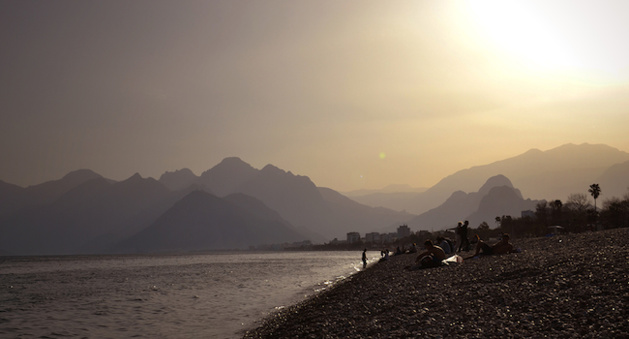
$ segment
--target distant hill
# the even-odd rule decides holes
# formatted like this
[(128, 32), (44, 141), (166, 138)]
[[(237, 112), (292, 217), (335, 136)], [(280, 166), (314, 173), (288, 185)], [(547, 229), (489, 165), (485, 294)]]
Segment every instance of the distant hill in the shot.
[(488, 179), (486, 183), (477, 192), (467, 193), (460, 191), (456, 191), (441, 205), (417, 216), (409, 222), (409, 226), (427, 230), (438, 230), (455, 227), (458, 221), (469, 220), (471, 227), (476, 227), (483, 221), (492, 226), (496, 216), (510, 215), (518, 218), (523, 210), (534, 210), (538, 201), (523, 198), (519, 190), (515, 189), (509, 179), (502, 175), (498, 175)]
[(19, 186), (1, 181), (0, 182), (0, 216), (12, 213), (17, 210), (24, 206), (25, 196), (25, 189)]
[(166, 172), (160, 176), (158, 181), (168, 188), (172, 190), (181, 190), (190, 187), (190, 186), (199, 184), (199, 178), (189, 169), (185, 168), (171, 172)]
[[(336, 238), (344, 239), (348, 231), (364, 232), (376, 230), (386, 226), (407, 221), (413, 215), (381, 208), (373, 208), (359, 204), (331, 190), (320, 191), (308, 177), (295, 175), (268, 164), (260, 171), (237, 158), (226, 158), (221, 163), (197, 177), (187, 169), (165, 173), (158, 181), (152, 178), (143, 178), (137, 173), (125, 180), (118, 182), (106, 179), (96, 173), (84, 170), (73, 172), (62, 179), (27, 188), (0, 182), (0, 201), (6, 202), (0, 210), (0, 249), (19, 255), (76, 254), (105, 253), (123, 243), (128, 245), (125, 250), (153, 251), (240, 248), (263, 243), (310, 240), (316, 243)], [(201, 237), (205, 234), (221, 235), (212, 242), (187, 242), (185, 233), (168, 233), (172, 227), (186, 228)], [(222, 213), (207, 214), (185, 206), (208, 206), (210, 199), (214, 205), (226, 207)], [(149, 245), (146, 239), (159, 239), (161, 234), (168, 234), (174, 238)], [(174, 227), (166, 222), (175, 215), (181, 223)], [(212, 234), (202, 228), (212, 224)], [(210, 198), (196, 191), (215, 194)], [(183, 211), (188, 211), (190, 215), (182, 215)]]
[(420, 193), (425, 191), (429, 188), (421, 187), (423, 188), (417, 188), (407, 184), (398, 184), (396, 185), (389, 185), (381, 189), (362, 189), (353, 191), (345, 192), (340, 192), (344, 195), (351, 198), (356, 197), (364, 197), (370, 195), (382, 194), (395, 193), (393, 194), (402, 193)]
[[(519, 216), (522, 210), (534, 209), (536, 201), (523, 196), (541, 199), (565, 199), (570, 193), (586, 193), (590, 184), (599, 183), (603, 199), (625, 194), (628, 185), (629, 154), (604, 145), (575, 145), (569, 144), (547, 151), (532, 150), (521, 155), (501, 161), (456, 172), (424, 192), (414, 192), (408, 187), (396, 187), (405, 192), (370, 194), (370, 206), (351, 199), (331, 189), (318, 187), (307, 177), (269, 165), (259, 170), (238, 158), (225, 158), (221, 163), (197, 176), (187, 169), (164, 173), (159, 181), (136, 174), (120, 182), (107, 179), (90, 170), (74, 171), (60, 179), (25, 188), (0, 181), (0, 250), (18, 255), (104, 253), (122, 243), (127, 244), (126, 250), (158, 251), (179, 249), (242, 248), (261, 241), (310, 240), (316, 243), (338, 238), (343, 240), (348, 232), (379, 232), (392, 230), (400, 224), (407, 224), (414, 229), (437, 229), (454, 226), (458, 220), (468, 219), (474, 227), (483, 220), (491, 224), (496, 216), (508, 215)], [(220, 240), (198, 243), (186, 238), (186, 232), (174, 232), (175, 228), (185, 229), (201, 238), (212, 234)], [(147, 239), (154, 239), (164, 246), (151, 245)], [(233, 225), (233, 231), (223, 228), (226, 224)], [(402, 210), (422, 212), (413, 215)], [(217, 211), (215, 206), (222, 206), (223, 212)], [(523, 193), (514, 187), (522, 187)]]
[(600, 180), (606, 182), (601, 187), (602, 191), (608, 193), (607, 197), (614, 195), (620, 196), (623, 190), (628, 186), (627, 177), (619, 172), (625, 167), (618, 167), (616, 171), (610, 168), (629, 161), (629, 153), (604, 145), (580, 144), (582, 145), (567, 144), (547, 151), (533, 149), (514, 157), (488, 164), (458, 171), (446, 177), (423, 193), (391, 193), (368, 197), (353, 197), (354, 200), (373, 206), (381, 206), (397, 210), (404, 210), (414, 213), (422, 213), (438, 206), (455, 191), (471, 192), (482, 184), (486, 178), (501, 174), (509, 178), (516, 187), (521, 187), (523, 196), (538, 199), (566, 199), (570, 193), (587, 193), (588, 186)]
[(201, 174), (199, 182), (218, 196), (225, 196), (229, 194), (241, 191), (240, 187), (258, 175), (258, 170), (236, 157), (230, 157), (224, 159), (217, 165), (206, 171)]
[(403, 223), (412, 217), (412, 215), (383, 208), (378, 209), (366, 206), (362, 209), (356, 209), (357, 203), (348, 199), (342, 199), (343, 203), (333, 198), (338, 192), (322, 195), (322, 191), (306, 176), (297, 175), (268, 164), (259, 171), (238, 158), (233, 157), (226, 159), (201, 175), (200, 182), (210, 191), (220, 196), (236, 193), (242, 193), (257, 198), (270, 208), (277, 211), (285, 219), (301, 231), (310, 234), (313, 241), (318, 242), (326, 241), (334, 238), (345, 239), (347, 233), (352, 231), (365, 232), (376, 231), (391, 224)]
[(156, 180), (149, 178), (145, 179), (136, 174), (125, 181), (113, 183), (99, 176), (86, 182), (81, 183), (64, 193), (52, 203), (34, 206), (0, 217), (0, 247), (13, 253), (30, 255), (49, 254), (101, 253), (110, 246), (147, 226), (176, 201), (181, 198), (180, 193), (168, 190)]
[(609, 198), (614, 197), (621, 198), (629, 193), (629, 161), (627, 161), (622, 163), (616, 164), (610, 167), (599, 176), (593, 183), (598, 183), (601, 188), (601, 194), (600, 199), (603, 201)]
[(154, 252), (193, 251), (227, 249), (244, 249), (251, 245), (272, 244), (305, 240), (305, 236), (301, 234), (275, 212), (256, 199), (240, 194), (232, 195), (223, 199), (202, 191), (196, 191), (189, 194), (174, 205), (162, 215), (152, 224), (120, 245), (117, 250), (127, 252)]

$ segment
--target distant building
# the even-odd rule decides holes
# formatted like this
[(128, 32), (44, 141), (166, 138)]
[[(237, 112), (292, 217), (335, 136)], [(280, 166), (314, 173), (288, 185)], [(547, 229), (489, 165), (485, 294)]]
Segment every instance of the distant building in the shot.
[(381, 238), (380, 233), (376, 232), (372, 232), (370, 233), (366, 233), (365, 238), (365, 242), (368, 243), (379, 243), (381, 242)]
[(330, 244), (335, 245), (342, 245), (347, 243), (347, 241), (345, 240), (339, 240), (336, 238), (334, 238), (331, 242), (330, 240)]
[(357, 232), (351, 232), (347, 233), (347, 243), (350, 244), (356, 243), (360, 241), (360, 234)]
[(402, 225), (397, 228), (397, 237), (400, 238), (406, 237), (411, 235), (411, 231), (409, 227), (406, 225)]
[(521, 217), (524, 218), (526, 217), (535, 218), (535, 212), (531, 210), (526, 210), (521, 212)]
[(398, 238), (398, 234), (394, 232), (390, 233), (384, 234), (381, 234), (381, 238), (382, 242), (386, 243), (390, 243), (396, 241)]

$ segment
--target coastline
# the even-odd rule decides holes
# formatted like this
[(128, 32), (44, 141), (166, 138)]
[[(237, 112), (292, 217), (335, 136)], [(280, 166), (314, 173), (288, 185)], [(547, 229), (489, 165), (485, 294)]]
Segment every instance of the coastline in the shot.
[(629, 338), (629, 285), (629, 229), (615, 229), (606, 231), (561, 235), (543, 238), (515, 239), (511, 242), (523, 252), (508, 255), (483, 257), (444, 267), (410, 271), (403, 269), (414, 261), (416, 254), (393, 256), (388, 261), (374, 264), (311, 298), (282, 310), (263, 320), (260, 326), (244, 333), (244, 338), (297, 337), (321, 338), (348, 337), (352, 338), (425, 337), (441, 338), (462, 337), (503, 337), (520, 338), (546, 336), (551, 337), (604, 337)]

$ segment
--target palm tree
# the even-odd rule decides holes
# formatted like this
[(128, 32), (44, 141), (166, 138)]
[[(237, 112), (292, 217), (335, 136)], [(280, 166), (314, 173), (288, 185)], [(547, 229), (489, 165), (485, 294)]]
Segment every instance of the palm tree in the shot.
[(588, 191), (592, 196), (594, 198), (594, 202), (595, 212), (595, 214), (597, 209), (596, 205), (596, 201), (599, 196), (601, 192), (601, 190), (599, 186), (599, 184), (593, 184), (589, 186), (589, 190)]

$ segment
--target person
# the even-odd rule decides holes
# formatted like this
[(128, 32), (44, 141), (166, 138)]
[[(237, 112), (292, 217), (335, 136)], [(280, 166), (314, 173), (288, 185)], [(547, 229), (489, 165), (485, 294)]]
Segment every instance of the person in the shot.
[(367, 257), (366, 253), (367, 249), (365, 248), (362, 254), (363, 268), (366, 268), (367, 264)]
[(439, 245), (437, 246), (441, 247), (446, 255), (452, 253), (452, 248), (447, 240), (443, 236), (439, 236), (438, 238), (437, 236), (437, 243), (439, 243)]
[(413, 243), (409, 251), (409, 253), (417, 253), (417, 248), (416, 243)]
[(454, 250), (454, 252), (457, 252), (457, 248), (459, 249), (458, 252), (460, 252), (460, 246), (462, 242), (462, 238), (461, 235), (462, 231), (462, 227), (463, 223), (459, 221), (457, 225), (454, 230), (455, 230), (455, 244), (457, 244), (457, 246)]
[(497, 255), (509, 253), (515, 253), (513, 245), (509, 242), (510, 238), (508, 233), (503, 233), (500, 241), (495, 244), (491, 246), (481, 240), (477, 234), (476, 237), (477, 241), (475, 253), (471, 258), (478, 256), (479, 254), (486, 255)]
[(468, 237), (469, 221), (467, 220), (466, 219), (460, 229), (460, 233), (461, 241), (459, 247), (458, 252), (461, 252), (461, 250), (468, 251), (472, 248), (471, 247)]
[(435, 267), (441, 265), (442, 260), (446, 259), (446, 254), (442, 248), (433, 244), (431, 240), (426, 240), (424, 244), (426, 251), (422, 253), (417, 257), (416, 262), (420, 267)]

